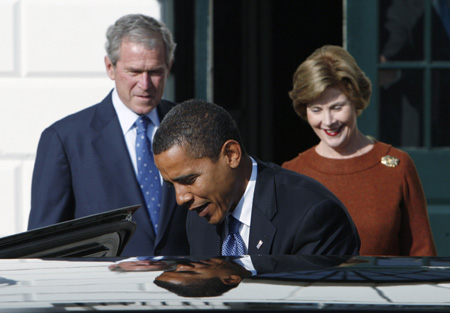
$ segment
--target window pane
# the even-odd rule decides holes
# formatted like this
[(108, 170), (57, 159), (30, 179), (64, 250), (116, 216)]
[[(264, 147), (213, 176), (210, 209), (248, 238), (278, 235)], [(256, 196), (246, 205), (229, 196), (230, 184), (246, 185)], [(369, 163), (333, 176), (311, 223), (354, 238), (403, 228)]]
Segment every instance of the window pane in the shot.
[(436, 70), (432, 72), (432, 88), (431, 92), (432, 96), (432, 145), (436, 147), (450, 146), (450, 129), (448, 121), (450, 118), (450, 91), (448, 85), (450, 81), (450, 70)]
[(432, 20), (432, 59), (435, 61), (439, 61), (450, 60), (450, 15), (449, 4), (448, 0), (440, 0), (436, 1), (433, 1)]
[(423, 60), (423, 31), (424, 1), (420, 0), (383, 0), (379, 2), (379, 36), (380, 58), (382, 62), (387, 61), (402, 61)]
[(389, 69), (380, 69), (379, 74), (380, 87), (379, 91), (380, 99), (380, 140), (396, 146), (411, 147), (423, 147), (423, 70)]

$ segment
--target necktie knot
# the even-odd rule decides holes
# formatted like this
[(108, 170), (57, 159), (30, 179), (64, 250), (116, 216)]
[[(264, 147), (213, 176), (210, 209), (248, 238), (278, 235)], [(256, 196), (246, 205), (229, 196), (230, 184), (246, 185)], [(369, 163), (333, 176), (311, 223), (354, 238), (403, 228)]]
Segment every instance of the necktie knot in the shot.
[(236, 235), (234, 234), (239, 234), (239, 230), (241, 222), (235, 218), (231, 215), (230, 215), (228, 223), (229, 233), (229, 234)]
[(228, 219), (228, 234), (225, 239), (222, 245), (222, 256), (239, 256), (245, 254), (245, 245), (243, 240), (239, 232), (239, 227), (240, 229), (241, 222), (230, 215)]

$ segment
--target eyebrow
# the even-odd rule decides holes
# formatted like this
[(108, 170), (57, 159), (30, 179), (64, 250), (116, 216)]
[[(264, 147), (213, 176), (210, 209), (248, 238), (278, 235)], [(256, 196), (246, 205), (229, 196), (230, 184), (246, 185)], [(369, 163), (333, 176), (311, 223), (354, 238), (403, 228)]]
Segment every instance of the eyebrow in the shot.
[(343, 105), (347, 103), (348, 101), (349, 100), (344, 100), (342, 101), (338, 101), (334, 103), (330, 104), (333, 105)]
[[(330, 104), (327, 105), (330, 105), (330, 106), (337, 105), (343, 105), (349, 102), (349, 100), (344, 100), (340, 101), (337, 101)], [(317, 105), (322, 106), (327, 104), (319, 103), (321, 104), (315, 103), (317, 104), (307, 104), (308, 108), (310, 106), (315, 106)]]
[(179, 177), (172, 179), (173, 182), (181, 183), (185, 183), (190, 180), (199, 176), (199, 174), (186, 174), (188, 175), (183, 175)]
[(132, 65), (126, 68), (128, 71), (137, 72), (159, 72), (164, 70), (165, 66), (161, 65), (148, 70), (139, 67), (135, 67)]

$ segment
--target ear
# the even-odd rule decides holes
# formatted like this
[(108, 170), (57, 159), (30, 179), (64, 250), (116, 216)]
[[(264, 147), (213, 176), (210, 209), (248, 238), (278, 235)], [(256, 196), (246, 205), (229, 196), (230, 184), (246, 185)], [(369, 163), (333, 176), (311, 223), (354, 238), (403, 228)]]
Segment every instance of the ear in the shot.
[(238, 275), (230, 275), (228, 276), (220, 279), (226, 285), (235, 285), (239, 284), (242, 280), (242, 278)]
[(104, 59), (106, 71), (111, 80), (114, 80), (115, 78), (115, 67), (112, 62), (108, 56), (105, 56), (105, 59)]
[(240, 163), (240, 161), (242, 157), (242, 150), (240, 145), (237, 141), (233, 140), (229, 140), (224, 143), (224, 144), (222, 148), (222, 154), (225, 158), (228, 165), (232, 168), (237, 168)]
[(173, 65), (174, 61), (172, 60), (169, 65), (168, 67), (167, 76), (168, 77), (170, 73), (171, 69)]

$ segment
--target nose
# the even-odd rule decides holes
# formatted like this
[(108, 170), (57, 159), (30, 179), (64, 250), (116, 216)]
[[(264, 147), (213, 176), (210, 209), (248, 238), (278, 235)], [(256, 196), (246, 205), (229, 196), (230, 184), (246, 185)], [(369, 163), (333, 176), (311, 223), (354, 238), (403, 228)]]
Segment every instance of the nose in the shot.
[(177, 204), (181, 206), (186, 204), (190, 202), (193, 198), (192, 194), (188, 191), (186, 187), (182, 185), (174, 185), (175, 189), (176, 198)]
[(193, 267), (194, 269), (194, 266), (190, 264), (178, 264), (176, 268), (176, 271), (191, 270)]
[(141, 89), (146, 90), (150, 87), (151, 83), (151, 77), (149, 73), (147, 72), (143, 72), (139, 74), (139, 86)]
[(334, 122), (334, 118), (333, 113), (329, 110), (324, 110), (323, 120), (323, 124), (326, 126), (331, 126)]

